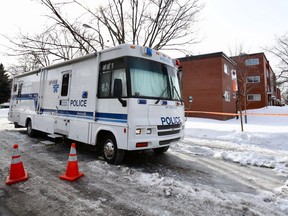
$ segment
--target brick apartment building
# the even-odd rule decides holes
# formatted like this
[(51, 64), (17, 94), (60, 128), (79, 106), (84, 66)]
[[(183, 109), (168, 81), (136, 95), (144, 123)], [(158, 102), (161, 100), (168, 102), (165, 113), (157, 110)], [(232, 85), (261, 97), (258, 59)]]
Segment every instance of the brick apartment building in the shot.
[[(182, 74), (182, 86), (184, 102), (187, 110), (189, 106), (188, 100), (188, 96), (193, 96), (193, 101), (190, 110), (195, 111), (230, 113), (234, 114), (241, 104), (242, 110), (247, 109), (254, 109), (269, 106), (280, 105), (281, 97), (280, 91), (276, 86), (276, 77), (264, 53), (246, 54), (242, 54), (238, 56), (228, 57), (222, 52), (214, 53), (195, 56), (191, 56), (180, 58)], [(220, 120), (224, 120), (234, 117), (227, 115), (221, 115), (202, 113), (193, 113), (188, 116), (211, 118)], [(238, 103), (236, 103), (237, 96), (232, 84), (237, 77), (232, 74), (237, 74), (238, 92)]]
[(241, 97), (242, 105), (242, 109), (252, 109), (261, 108), (267, 106), (279, 105), (281, 99), (280, 90), (276, 86), (276, 78), (274, 73), (264, 53), (256, 53), (254, 54), (242, 54), (238, 56), (230, 57), (237, 64), (236, 68), (237, 72), (238, 86), (239, 90), (239, 94)]
[[(224, 113), (231, 113), (235, 114), (236, 110), (236, 95), (234, 90), (233, 92), (233, 81), (235, 73), (236, 63), (222, 52), (208, 54), (181, 58), (180, 58), (182, 73), (182, 88), (184, 101), (187, 109), (189, 105), (188, 100), (188, 96), (193, 96), (193, 101), (190, 110), (194, 111), (219, 112)], [(210, 118), (222, 120), (226, 120), (233, 117), (233, 116), (218, 115), (201, 113), (194, 113), (189, 115), (189, 116)]]

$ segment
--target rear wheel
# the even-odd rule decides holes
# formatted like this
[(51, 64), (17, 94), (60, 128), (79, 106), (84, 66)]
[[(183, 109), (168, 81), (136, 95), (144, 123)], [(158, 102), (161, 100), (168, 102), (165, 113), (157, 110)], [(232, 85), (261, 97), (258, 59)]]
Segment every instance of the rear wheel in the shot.
[(106, 162), (110, 164), (120, 164), (122, 161), (124, 157), (125, 151), (120, 149), (118, 149), (115, 137), (111, 134), (107, 134), (103, 140), (103, 155)]
[(154, 153), (159, 154), (166, 152), (169, 148), (171, 146), (165, 146), (167, 147), (162, 147), (153, 149)]
[(36, 129), (35, 131), (32, 127), (32, 123), (30, 119), (29, 119), (27, 123), (27, 133), (29, 137), (32, 137), (36, 135)]

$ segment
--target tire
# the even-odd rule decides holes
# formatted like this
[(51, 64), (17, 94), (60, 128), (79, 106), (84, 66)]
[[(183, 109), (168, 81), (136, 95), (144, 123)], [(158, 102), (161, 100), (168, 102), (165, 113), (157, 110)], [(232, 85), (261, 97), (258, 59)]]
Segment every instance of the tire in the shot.
[(107, 163), (116, 165), (121, 163), (124, 157), (125, 151), (123, 150), (118, 149), (117, 144), (115, 137), (111, 134), (107, 134), (103, 140), (103, 156), (105, 160)]
[(169, 149), (170, 146), (164, 146), (166, 147), (162, 147), (153, 149), (154, 153), (157, 154), (161, 154), (165, 152)]
[(27, 135), (30, 137), (34, 137), (36, 135), (37, 131), (32, 128), (32, 124), (31, 120), (28, 120), (27, 125)]

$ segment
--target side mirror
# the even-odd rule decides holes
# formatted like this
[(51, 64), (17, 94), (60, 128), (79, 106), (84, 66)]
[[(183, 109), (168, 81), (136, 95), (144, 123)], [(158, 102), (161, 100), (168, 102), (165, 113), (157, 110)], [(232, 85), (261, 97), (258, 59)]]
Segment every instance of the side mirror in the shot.
[(122, 84), (122, 80), (120, 79), (115, 79), (114, 82), (113, 96), (118, 98), (119, 102), (121, 103), (123, 107), (126, 107), (127, 105), (127, 101), (125, 101), (121, 98), (122, 96), (123, 87)]
[(190, 95), (188, 98), (189, 103), (192, 103), (193, 99), (192, 95), (191, 97)]
[(123, 90), (122, 84), (122, 80), (120, 79), (115, 79), (114, 82), (113, 96), (116, 97), (122, 97), (122, 88)]

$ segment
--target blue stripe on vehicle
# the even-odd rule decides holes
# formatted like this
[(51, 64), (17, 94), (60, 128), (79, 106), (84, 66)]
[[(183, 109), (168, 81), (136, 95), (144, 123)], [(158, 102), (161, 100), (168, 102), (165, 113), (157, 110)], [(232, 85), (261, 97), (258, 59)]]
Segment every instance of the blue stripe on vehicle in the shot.
[(93, 119), (93, 112), (77, 111), (62, 110), (52, 109), (41, 109), (41, 113), (48, 114), (52, 114), (52, 113), (59, 116), (69, 117), (73, 117), (87, 119)]
[[(52, 114), (60, 116), (71, 117), (81, 118), (88, 119), (93, 119), (93, 112), (89, 112), (73, 111), (65, 110), (47, 109), (41, 109), (41, 113), (48, 114)], [(98, 112), (97, 111), (95, 120), (98, 121), (116, 122), (119, 123), (127, 123), (127, 114), (108, 113), (100, 113)]]
[[(58, 116), (79, 118), (88, 119), (89, 119), (93, 120), (93, 112), (77, 111), (69, 110), (49, 109), (41, 109), (40, 113), (43, 114), (53, 114)], [(127, 123), (128, 116), (127, 114), (111, 113), (107, 113), (97, 112), (96, 115), (95, 120), (98, 121), (116, 122), (119, 123)], [(35, 111), (37, 110), (38, 100), (38, 93), (32, 93), (30, 94), (13, 95), (12, 99), (21, 100), (34, 100)]]
[(110, 113), (103, 113), (97, 112), (96, 115), (96, 120), (102, 121), (115, 122), (123, 123), (127, 123), (127, 119), (128, 115), (126, 114)]

